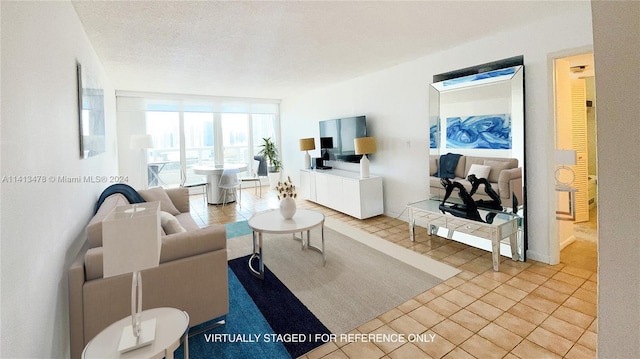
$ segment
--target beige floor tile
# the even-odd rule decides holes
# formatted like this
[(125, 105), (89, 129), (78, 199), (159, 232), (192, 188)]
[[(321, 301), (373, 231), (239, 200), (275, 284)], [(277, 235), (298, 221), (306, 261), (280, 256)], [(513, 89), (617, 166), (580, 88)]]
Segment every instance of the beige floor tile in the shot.
[(569, 297), (563, 304), (563, 306), (574, 309), (580, 312), (588, 315), (593, 317), (597, 317), (597, 305), (580, 299), (575, 297)]
[(492, 267), (486, 263), (477, 263), (475, 258), (474, 260), (468, 262), (460, 266), (459, 269), (472, 272), (478, 274), (478, 275), (483, 273), (484, 272), (488, 269)]
[(584, 329), (560, 319), (553, 316), (550, 316), (539, 326), (547, 330), (565, 338), (571, 341), (576, 342), (585, 331)]
[(586, 281), (581, 287), (581, 288), (597, 293), (597, 283), (592, 281)]
[(444, 282), (444, 283), (452, 288), (454, 288), (460, 285), (465, 283), (466, 281), (461, 278), (454, 276), (445, 281)]
[(580, 287), (577, 285), (571, 284), (551, 278), (549, 280), (542, 284), (542, 286), (547, 287), (565, 294), (569, 294), (570, 295), (578, 289)]
[(477, 299), (460, 291), (455, 288), (441, 296), (444, 297), (443, 298), (461, 307), (464, 307), (470, 304)]
[(575, 276), (561, 271), (561, 272), (556, 273), (552, 278), (572, 285), (579, 286), (583, 284), (586, 280), (585, 278), (577, 277)]
[(378, 317), (382, 322), (387, 323), (388, 323), (405, 314), (397, 308), (393, 308), (387, 312), (382, 314)]
[(308, 359), (318, 359), (324, 357), (330, 353), (335, 351), (339, 349), (335, 343), (331, 342), (329, 342), (313, 350), (306, 355)]
[(487, 271), (481, 274), (481, 275), (490, 279), (496, 281), (500, 283), (504, 283), (513, 277), (513, 276), (510, 275), (502, 272), (491, 271)]
[(478, 335), (474, 335), (460, 346), (465, 351), (478, 358), (484, 358), (488, 359), (493, 358), (500, 358), (504, 357), (507, 353), (507, 351), (486, 339)]
[(524, 298), (529, 293), (527, 292), (519, 289), (508, 284), (503, 284), (495, 289), (494, 288), (494, 292), (504, 296), (517, 302), (518, 302)]
[(371, 332), (375, 334), (387, 335), (390, 340), (383, 340), (374, 342), (374, 344), (380, 348), (384, 353), (388, 354), (400, 347), (404, 343), (400, 339), (400, 334), (389, 326), (385, 325)]
[(549, 278), (539, 274), (533, 272), (528, 269), (526, 269), (519, 273), (516, 277), (527, 281), (535, 284), (539, 285), (543, 283), (549, 279)]
[(551, 301), (532, 293), (523, 299), (520, 303), (527, 305), (544, 313), (550, 314), (558, 308), (560, 304)]
[(452, 288), (449, 286), (443, 283), (440, 283), (429, 290), (429, 291), (437, 296), (439, 296), (451, 290)]
[(562, 304), (569, 296), (568, 294), (562, 293), (545, 286), (541, 286), (537, 288), (531, 293), (558, 304)]
[(495, 292), (491, 292), (479, 299), (482, 301), (500, 309), (503, 311), (506, 311), (516, 304), (517, 302), (502, 295)]
[(590, 349), (578, 344), (575, 344), (569, 351), (564, 358), (569, 359), (595, 359), (596, 357), (596, 351)]
[(382, 358), (385, 354), (381, 349), (371, 342), (355, 342), (347, 344), (340, 349), (350, 358)]
[(528, 293), (529, 293), (536, 289), (539, 285), (528, 281), (523, 279), (516, 276), (505, 283), (508, 284), (512, 286)]
[(595, 318), (593, 317), (570, 308), (563, 306), (561, 306), (551, 315), (557, 318), (565, 321), (575, 325), (581, 328), (588, 328), (591, 324)]
[(338, 349), (322, 357), (322, 359), (349, 359), (349, 356), (340, 349)]
[(526, 339), (558, 355), (563, 356), (567, 353), (574, 343), (551, 332), (543, 328), (537, 327)]
[(532, 358), (556, 359), (561, 359), (562, 357), (544, 348), (525, 339), (511, 352), (517, 356), (517, 357), (525, 359)]
[(503, 349), (510, 351), (518, 345), (523, 339), (523, 338), (504, 328), (494, 323), (491, 323), (485, 327), (478, 332), (478, 334), (488, 340), (497, 345)]
[(457, 289), (477, 299), (478, 299), (485, 295), (490, 291), (477, 285), (470, 281), (468, 282), (463, 284), (457, 287)]
[(474, 333), (466, 328), (453, 321), (447, 319), (442, 322), (438, 324), (431, 329), (434, 332), (440, 337), (446, 339), (455, 345), (459, 345), (472, 336)]
[(590, 332), (598, 333), (598, 319), (596, 318), (592, 323), (587, 330), (592, 331)]
[(566, 272), (564, 273), (570, 274), (574, 276), (586, 279), (589, 279), (593, 274), (593, 272), (585, 269), (574, 267), (568, 265), (560, 270), (562, 271), (560, 272)]
[(399, 333), (407, 334), (418, 334), (422, 333), (428, 329), (427, 327), (423, 325), (419, 322), (408, 315), (404, 315), (387, 324), (391, 327), (391, 328), (395, 330)]
[(429, 291), (426, 291), (422, 293), (414, 298), (415, 299), (419, 302), (423, 304), (424, 304), (436, 298), (437, 296), (433, 293)]
[(468, 353), (459, 347), (457, 347), (454, 349), (445, 356), (444, 355), (443, 359), (476, 359), (476, 357)]
[(423, 351), (430, 357), (436, 359), (441, 358), (446, 355), (453, 350), (456, 346), (452, 343), (442, 337), (437, 336), (433, 342), (414, 342), (413, 344)]
[(466, 309), (490, 321), (492, 321), (504, 313), (504, 311), (482, 301), (478, 300), (469, 305), (464, 309)]
[(538, 325), (544, 321), (548, 316), (547, 314), (537, 310), (531, 307), (521, 303), (518, 303), (508, 310), (508, 312), (515, 316), (523, 319), (533, 324)]
[(557, 273), (557, 271), (549, 268), (545, 265), (534, 265), (530, 267), (529, 266), (528, 270), (537, 274), (550, 278)]
[(392, 359), (410, 359), (421, 358), (425, 357), (425, 353), (415, 345), (411, 343), (406, 343), (389, 354), (388, 357)]
[(504, 328), (524, 338), (530, 334), (536, 327), (536, 325), (507, 312), (503, 314), (494, 321), (494, 323), (499, 325)]
[(490, 291), (501, 285), (501, 282), (494, 280), (483, 274), (472, 279), (468, 282), (474, 283), (480, 287)]
[(594, 334), (596, 333), (587, 330), (577, 342), (577, 344), (579, 344), (594, 351), (596, 351), (597, 343), (597, 334)]
[(362, 325), (357, 328), (359, 332), (364, 333), (370, 333), (384, 325), (384, 322), (378, 318), (374, 318), (374, 319)]
[(585, 289), (581, 287), (574, 292), (572, 296), (574, 297), (593, 304), (597, 306), (597, 293)]
[(411, 317), (427, 328), (430, 328), (447, 318), (440, 314), (425, 306), (416, 309), (408, 314)]
[(403, 312), (406, 313), (410, 312), (417, 308), (421, 306), (422, 304), (414, 299), (411, 299), (398, 306), (397, 308)]
[(487, 325), (489, 321), (465, 309), (463, 309), (448, 318), (452, 320), (475, 333)]
[(447, 300), (443, 297), (438, 297), (424, 305), (436, 312), (437, 312), (446, 317), (447, 317), (455, 313), (462, 308), (458, 305), (453, 303)]
[(469, 260), (458, 257), (454, 255), (450, 255), (441, 259), (441, 261), (454, 267), (457, 267), (462, 265), (468, 262)]

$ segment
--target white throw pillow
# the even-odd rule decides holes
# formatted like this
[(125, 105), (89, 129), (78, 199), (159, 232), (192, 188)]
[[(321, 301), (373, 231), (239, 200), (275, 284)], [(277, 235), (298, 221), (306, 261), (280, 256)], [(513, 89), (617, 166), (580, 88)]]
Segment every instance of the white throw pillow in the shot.
[(160, 211), (161, 225), (166, 234), (168, 235), (176, 233), (186, 232), (186, 228), (182, 227), (180, 223), (176, 217), (169, 213), (164, 211)]
[(491, 170), (490, 166), (481, 165), (477, 164), (472, 164), (469, 169), (469, 172), (467, 173), (467, 177), (472, 174), (473, 174), (478, 178), (483, 178), (487, 179)]

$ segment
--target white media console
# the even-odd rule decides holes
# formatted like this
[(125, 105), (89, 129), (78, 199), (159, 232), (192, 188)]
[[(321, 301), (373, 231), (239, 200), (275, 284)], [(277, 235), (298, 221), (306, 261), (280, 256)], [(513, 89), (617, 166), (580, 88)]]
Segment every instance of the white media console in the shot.
[(361, 178), (358, 172), (334, 169), (328, 170), (300, 170), (300, 193), (301, 197), (357, 218), (362, 219), (368, 218), (383, 214), (383, 196), (382, 177), (374, 176), (367, 178)]

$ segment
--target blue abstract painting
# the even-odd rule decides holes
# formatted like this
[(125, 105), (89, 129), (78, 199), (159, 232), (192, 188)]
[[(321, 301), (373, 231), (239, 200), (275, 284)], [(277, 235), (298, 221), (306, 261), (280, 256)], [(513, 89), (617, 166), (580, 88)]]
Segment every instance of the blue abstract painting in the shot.
[(464, 117), (450, 117), (446, 119), (446, 148), (483, 149), (512, 149), (511, 122), (511, 118), (509, 114), (496, 114), (494, 115), (484, 115)]
[(438, 148), (438, 137), (437, 139), (438, 131), (438, 126), (437, 124), (430, 127), (430, 148), (433, 149)]

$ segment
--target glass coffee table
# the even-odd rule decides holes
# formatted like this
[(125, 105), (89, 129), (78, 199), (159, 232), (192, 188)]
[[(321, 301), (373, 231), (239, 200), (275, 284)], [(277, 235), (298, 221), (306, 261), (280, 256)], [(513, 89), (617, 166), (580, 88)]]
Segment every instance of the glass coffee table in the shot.
[[(262, 250), (264, 233), (273, 234), (292, 234), (294, 239), (301, 241), (303, 250), (307, 248), (314, 250), (322, 254), (323, 258), (323, 265), (326, 264), (326, 259), (324, 235), (324, 214), (316, 211), (302, 209), (298, 209), (292, 219), (284, 219), (278, 210), (270, 210), (254, 214), (248, 221), (249, 226), (253, 232), (253, 253), (249, 260), (249, 268), (253, 275), (264, 280), (264, 266)], [(321, 247), (311, 245), (310, 230), (319, 226), (321, 230)], [(258, 261), (258, 270), (254, 269), (252, 263), (256, 258)], [(306, 241), (303, 234), (306, 230)], [(300, 233), (300, 237), (296, 237), (296, 233)]]
[(512, 213), (483, 209), (478, 209), (478, 214), (484, 220), (480, 221), (457, 216), (443, 212), (440, 207), (442, 202), (438, 199), (428, 199), (408, 204), (409, 226), (411, 241), (415, 241), (415, 226), (417, 221), (424, 223), (429, 235), (437, 234), (438, 228), (446, 228), (448, 232), (446, 238), (453, 239), (453, 232), (460, 232), (473, 236), (490, 240), (493, 264), (493, 270), (499, 271), (500, 242), (504, 239), (508, 239), (513, 260), (517, 261), (520, 257), (517, 250), (518, 246), (518, 216)]

